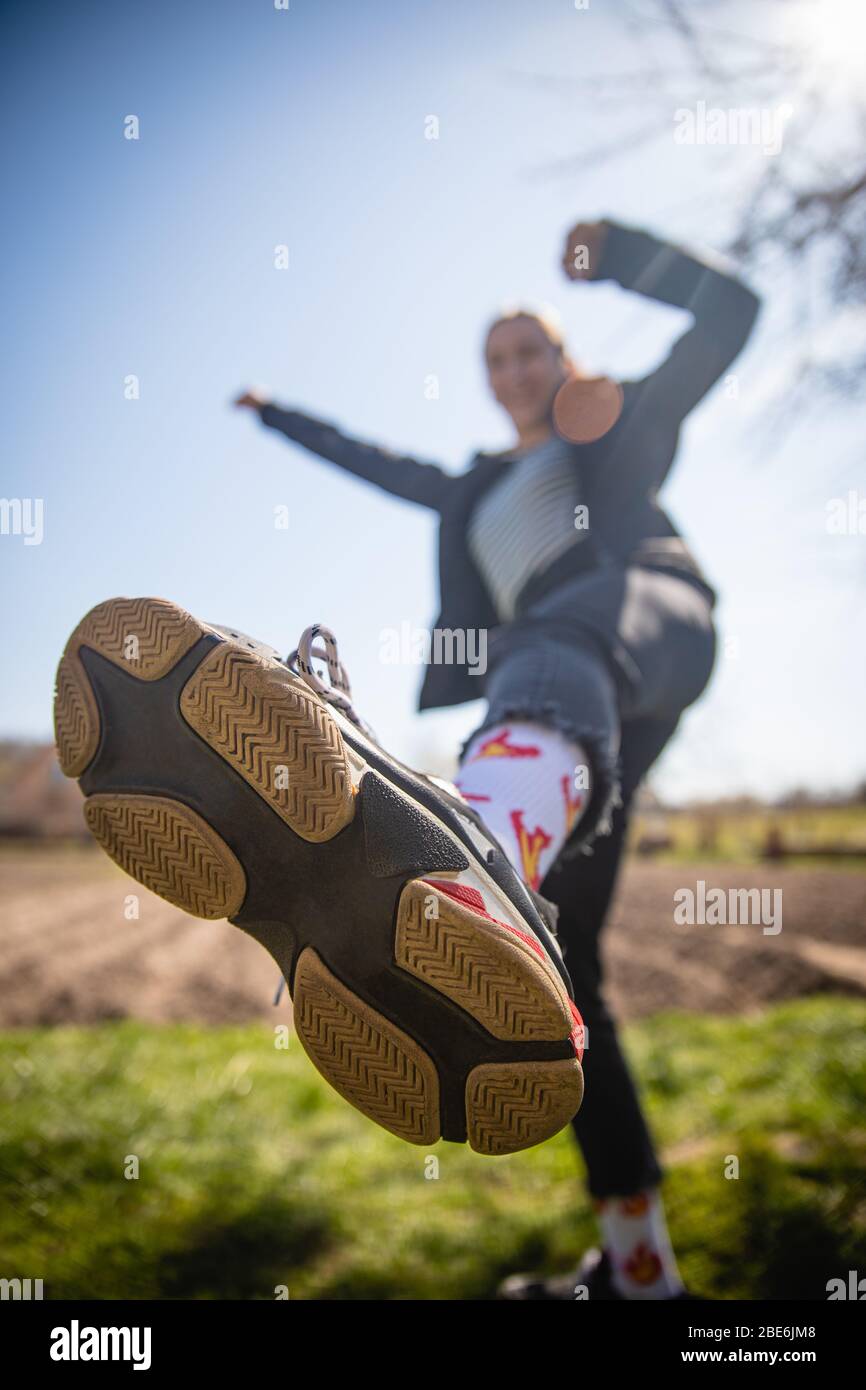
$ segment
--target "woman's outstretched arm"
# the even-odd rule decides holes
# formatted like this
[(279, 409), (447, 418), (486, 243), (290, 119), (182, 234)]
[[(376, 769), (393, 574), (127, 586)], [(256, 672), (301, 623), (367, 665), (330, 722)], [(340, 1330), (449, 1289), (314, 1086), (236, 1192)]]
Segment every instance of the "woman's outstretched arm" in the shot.
[(292, 441), (348, 471), (399, 497), (439, 510), (452, 476), (437, 464), (393, 452), (344, 434), (336, 425), (300, 411), (282, 408), (249, 390), (238, 398), (234, 404), (255, 409), (265, 425), (279, 431)]
[[(664, 361), (637, 383), (636, 410), (676, 427), (728, 368), (748, 338), (760, 306), (760, 299), (721, 262), (714, 263), (646, 232), (606, 219), (594, 224), (578, 224), (568, 235), (564, 266), (571, 279), (613, 280), (627, 289), (658, 301), (690, 311), (694, 323), (677, 341)], [(584, 272), (574, 270), (574, 247), (590, 244), (590, 264)]]

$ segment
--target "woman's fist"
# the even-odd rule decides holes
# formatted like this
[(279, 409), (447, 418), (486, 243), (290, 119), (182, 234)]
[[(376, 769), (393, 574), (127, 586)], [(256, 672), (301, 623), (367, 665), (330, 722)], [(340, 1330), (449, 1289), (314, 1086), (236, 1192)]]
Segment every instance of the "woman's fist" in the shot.
[(234, 404), (237, 407), (245, 407), (257, 410), (268, 403), (267, 398), (263, 393), (256, 389), (252, 388), (244, 392), (235, 399)]
[(579, 222), (573, 226), (567, 234), (562, 263), (565, 274), (570, 280), (595, 280), (600, 265), (608, 226), (603, 222)]

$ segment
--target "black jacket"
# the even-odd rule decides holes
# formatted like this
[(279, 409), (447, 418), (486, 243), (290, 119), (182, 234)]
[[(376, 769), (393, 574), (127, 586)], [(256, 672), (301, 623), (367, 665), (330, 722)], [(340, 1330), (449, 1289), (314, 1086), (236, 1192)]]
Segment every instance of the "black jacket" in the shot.
[[(680, 572), (712, 594), (695, 561), (655, 497), (675, 456), (681, 422), (728, 367), (746, 342), (760, 305), (756, 295), (732, 275), (646, 233), (608, 221), (602, 259), (594, 280), (610, 279), (649, 298), (690, 310), (695, 320), (659, 367), (640, 380), (622, 381), (623, 409), (613, 429), (593, 444), (572, 444), (594, 543), (621, 564), (638, 564)], [(398, 496), (437, 510), (440, 516), (439, 541), (440, 610), (432, 629), (493, 629), (499, 624), (492, 600), (467, 547), (467, 524), (474, 504), (511, 461), (511, 454), (476, 452), (463, 473), (450, 473), (437, 464), (387, 450), (344, 434), (336, 425), (302, 412), (266, 405), (259, 410), (263, 423), (320, 456)], [(419, 692), (418, 709), (455, 705), (480, 697), (479, 684), (468, 665), (430, 661)], [(563, 578), (569, 565), (584, 566), (591, 551), (585, 544), (572, 547), (562, 560)], [(550, 573), (537, 578), (538, 589), (550, 585)], [(532, 600), (531, 583), (521, 596), (523, 602)]]

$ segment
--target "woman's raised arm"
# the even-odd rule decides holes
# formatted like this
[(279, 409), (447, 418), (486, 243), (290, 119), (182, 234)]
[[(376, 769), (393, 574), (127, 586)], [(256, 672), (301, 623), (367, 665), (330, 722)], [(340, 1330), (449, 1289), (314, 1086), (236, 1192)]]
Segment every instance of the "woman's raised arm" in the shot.
[[(563, 265), (571, 279), (612, 280), (627, 289), (657, 301), (690, 311), (694, 324), (679, 338), (664, 361), (638, 383), (638, 408), (646, 417), (655, 416), (676, 427), (727, 369), (747, 341), (761, 304), (758, 298), (721, 259), (700, 256), (677, 245), (662, 240), (645, 231), (605, 219), (597, 223), (578, 223), (567, 235)], [(588, 264), (584, 269), (575, 253), (582, 246), (588, 248)]]

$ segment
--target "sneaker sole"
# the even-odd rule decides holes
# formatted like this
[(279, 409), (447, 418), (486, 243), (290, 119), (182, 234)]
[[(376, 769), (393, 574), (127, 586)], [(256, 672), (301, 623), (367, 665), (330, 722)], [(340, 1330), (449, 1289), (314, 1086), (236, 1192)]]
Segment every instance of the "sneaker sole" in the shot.
[(582, 1026), (561, 977), (540, 942), (447, 824), (368, 761), (328, 705), (306, 683), (245, 638), (234, 641), (163, 599), (113, 599), (94, 608), (75, 629), (62, 655), (55, 683), (55, 730), (61, 769), (82, 786), (87, 826), (106, 853), (136, 880), (191, 915), (214, 920), (226, 917), (270, 950), (290, 987), (297, 1035), (314, 1066), (347, 1101), (387, 1130), (412, 1143), (466, 1142), (480, 1154), (504, 1154), (531, 1147), (563, 1129), (583, 1101)]

